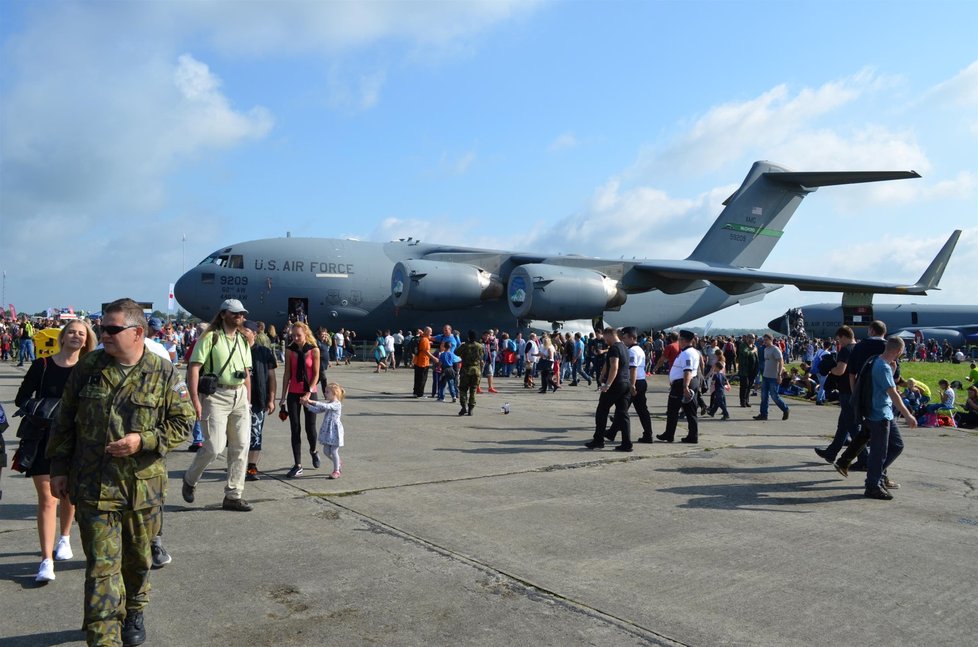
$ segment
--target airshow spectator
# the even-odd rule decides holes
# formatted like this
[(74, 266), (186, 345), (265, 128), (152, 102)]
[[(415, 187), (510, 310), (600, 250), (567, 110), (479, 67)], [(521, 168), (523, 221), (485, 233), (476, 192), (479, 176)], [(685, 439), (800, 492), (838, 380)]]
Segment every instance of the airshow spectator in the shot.
[(755, 344), (756, 339), (752, 333), (744, 336), (738, 357), (738, 371), (740, 406), (744, 408), (750, 407), (750, 395), (758, 370), (759, 363), (757, 351)]
[[(55, 543), (59, 500), (51, 491), (51, 463), (45, 454), (51, 433), (52, 417), (57, 411), (56, 405), (39, 407), (51, 415), (29, 414), (22, 424), (34, 426), (41, 435), (36, 441), (34, 459), (25, 474), (31, 477), (37, 493), (37, 523), (42, 559), (35, 581), (47, 582), (55, 579), (54, 562), (72, 559), (73, 553), (70, 544), (70, 531), (76, 510), (73, 502), (66, 498), (61, 501), (60, 518), (60, 535)], [(85, 320), (73, 320), (63, 328), (58, 337), (60, 351), (50, 357), (37, 359), (31, 364), (15, 397), (15, 404), (22, 408), (32, 402), (38, 404), (47, 398), (50, 403), (60, 402), (69, 376), (79, 360), (95, 348), (95, 335)]]
[(832, 442), (825, 449), (815, 448), (815, 453), (828, 463), (833, 463), (847, 440), (855, 438), (858, 428), (851, 402), (851, 388), (847, 375), (848, 366), (852, 352), (855, 347), (854, 334), (850, 327), (845, 325), (836, 330), (836, 337), (839, 347), (836, 363), (829, 373), (836, 379), (835, 383), (839, 392), (839, 401), (840, 407), (835, 434)]
[(963, 406), (965, 411), (955, 414), (955, 423), (960, 427), (969, 428), (973, 429), (978, 427), (978, 385), (972, 385), (968, 387), (967, 398)]
[(667, 416), (666, 427), (663, 433), (655, 437), (666, 442), (673, 442), (679, 417), (680, 411), (684, 412), (688, 427), (688, 434), (680, 441), (694, 444), (698, 442), (697, 404), (702, 362), (699, 352), (694, 347), (695, 336), (691, 331), (681, 330), (678, 336), (679, 353), (673, 362), (669, 372), (670, 388), (667, 404)]
[[(238, 299), (228, 299), (223, 302), (219, 311), (195, 346), (187, 374), (190, 396), (197, 417), (202, 423), (204, 442), (183, 477), (182, 496), (187, 503), (194, 503), (197, 484), (207, 466), (227, 448), (227, 479), (222, 509), (236, 511), (251, 511), (253, 507), (242, 498), (244, 486), (251, 430), (250, 391), (251, 354), (246, 339), (239, 333), (247, 311)], [(216, 376), (204, 382), (205, 390), (201, 390), (202, 376)], [(215, 389), (208, 393), (211, 383)]]
[(295, 478), (303, 474), (303, 468), (301, 463), (302, 445), (302, 423), (305, 422), (305, 432), (314, 469), (319, 469), (321, 460), (317, 448), (316, 412), (304, 407), (301, 401), (307, 393), (314, 400), (317, 391), (321, 358), (318, 346), (314, 344), (311, 331), (305, 323), (295, 322), (290, 330), (292, 343), (287, 347), (283, 383), (283, 396), (279, 404), (287, 408), (290, 424), (292, 449), (294, 464), (287, 474), (287, 478)]
[(714, 365), (707, 377), (710, 391), (710, 404), (708, 409), (708, 413), (712, 418), (718, 409), (723, 413), (721, 420), (726, 421), (730, 418), (726, 403), (726, 391), (729, 387), (726, 376), (725, 369), (725, 363), (723, 359), (719, 359)]
[(413, 391), (414, 397), (419, 398), (425, 397), (425, 389), (429, 368), (433, 359), (436, 359), (431, 350), (431, 335), (432, 329), (426, 326), (423, 331), (419, 331), (417, 340), (416, 351), (413, 357), (414, 375), (414, 387)]
[(243, 331), (249, 345), (252, 359), (251, 382), (251, 432), (245, 480), (250, 481), (259, 481), (257, 466), (260, 459), (264, 423), (267, 415), (274, 413), (277, 387), (275, 372), (277, 365), (272, 349), (257, 343), (257, 336), (259, 332), (259, 325), (253, 321), (246, 321), (243, 326)]
[(894, 407), (900, 412), (911, 429), (916, 428), (918, 422), (904, 404), (896, 388), (894, 373), (897, 361), (904, 351), (904, 341), (895, 335), (885, 340), (884, 353), (869, 359), (872, 364), (868, 369), (869, 387), (871, 398), (863, 419), (864, 433), (852, 442), (846, 452), (836, 463), (836, 470), (847, 477), (850, 457), (868, 437), (870, 447), (864, 495), (868, 498), (890, 501), (893, 497), (890, 490), (900, 488), (899, 484), (889, 478), (887, 469), (903, 451), (904, 445), (895, 420)]
[(784, 364), (781, 350), (775, 344), (771, 334), (765, 334), (763, 338), (765, 347), (764, 356), (764, 365), (762, 381), (761, 401), (759, 415), (754, 416), (754, 420), (768, 420), (769, 399), (772, 399), (782, 412), (782, 420), (787, 420), (790, 412), (789, 407), (781, 399), (778, 393), (778, 383)]
[[(615, 451), (629, 452), (633, 450), (630, 432), (630, 424), (628, 410), (631, 400), (631, 384), (629, 376), (628, 351), (624, 345), (618, 338), (617, 331), (610, 327), (604, 329), (603, 335), (605, 344), (608, 349), (602, 372), (599, 379), (601, 393), (595, 413), (595, 432), (592, 440), (584, 445), (589, 449), (599, 449), (605, 447), (605, 440), (614, 440), (614, 433), (620, 431), (622, 436), (621, 443), (615, 447)], [(606, 433), (607, 419), (612, 406), (615, 407), (614, 419), (610, 430)]]

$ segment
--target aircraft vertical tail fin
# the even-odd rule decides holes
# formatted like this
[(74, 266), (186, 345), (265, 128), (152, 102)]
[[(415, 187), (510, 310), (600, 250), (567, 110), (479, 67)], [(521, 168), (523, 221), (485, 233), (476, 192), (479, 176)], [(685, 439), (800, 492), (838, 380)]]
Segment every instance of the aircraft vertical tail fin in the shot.
[(711, 264), (750, 268), (760, 268), (780, 238), (788, 222), (805, 196), (823, 186), (915, 178), (920, 176), (913, 171), (825, 172), (793, 172), (768, 162), (759, 161), (754, 163), (743, 183), (734, 194), (724, 202), (724, 209), (688, 259)]

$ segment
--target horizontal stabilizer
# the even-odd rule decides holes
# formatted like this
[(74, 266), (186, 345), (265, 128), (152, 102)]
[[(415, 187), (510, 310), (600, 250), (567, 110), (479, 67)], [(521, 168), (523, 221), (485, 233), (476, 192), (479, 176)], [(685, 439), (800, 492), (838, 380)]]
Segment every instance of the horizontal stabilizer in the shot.
[(853, 171), (831, 172), (768, 172), (763, 175), (772, 181), (805, 187), (816, 187), (862, 183), (903, 179), (912, 179), (920, 177), (919, 173), (912, 171)]

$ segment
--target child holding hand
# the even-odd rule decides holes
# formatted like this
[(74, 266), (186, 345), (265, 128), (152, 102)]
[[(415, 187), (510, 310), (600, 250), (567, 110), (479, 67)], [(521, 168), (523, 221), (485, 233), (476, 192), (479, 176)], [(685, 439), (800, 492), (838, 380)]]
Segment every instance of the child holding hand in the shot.
[(325, 389), (325, 401), (312, 401), (308, 395), (304, 396), (302, 403), (308, 410), (318, 413), (325, 413), (318, 437), (319, 442), (323, 445), (324, 451), (332, 461), (334, 469), (329, 478), (338, 479), (341, 475), (342, 463), (338, 450), (344, 443), (344, 430), (341, 419), (342, 403), (346, 393), (339, 384), (334, 382), (327, 385)]

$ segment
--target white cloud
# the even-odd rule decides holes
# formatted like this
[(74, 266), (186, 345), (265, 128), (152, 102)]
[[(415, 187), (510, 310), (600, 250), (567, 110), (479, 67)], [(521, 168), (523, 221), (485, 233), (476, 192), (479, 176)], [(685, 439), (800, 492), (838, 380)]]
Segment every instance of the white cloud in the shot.
[(940, 104), (967, 108), (973, 111), (978, 109), (978, 61), (975, 61), (962, 70), (953, 77), (930, 88), (922, 97), (923, 101), (934, 101)]
[(850, 77), (824, 84), (816, 88), (803, 88), (793, 94), (786, 84), (778, 85), (752, 99), (725, 103), (712, 108), (703, 115), (685, 126), (684, 131), (660, 154), (656, 154), (658, 166), (672, 168), (687, 172), (714, 170), (755, 151), (765, 152), (792, 140), (802, 128), (808, 127), (819, 118), (849, 104), (866, 93), (884, 87), (893, 81), (866, 69)]
[(558, 152), (572, 149), (579, 146), (580, 142), (573, 132), (566, 132), (557, 136), (548, 147), (548, 150), (552, 152)]

